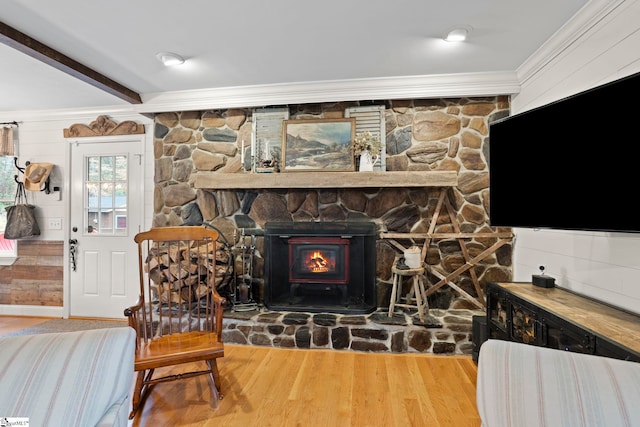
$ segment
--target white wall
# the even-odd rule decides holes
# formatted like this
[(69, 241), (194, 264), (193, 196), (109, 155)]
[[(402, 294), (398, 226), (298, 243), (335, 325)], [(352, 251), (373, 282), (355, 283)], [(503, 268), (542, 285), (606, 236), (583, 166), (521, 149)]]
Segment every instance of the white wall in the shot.
[[(46, 121), (44, 122), (23, 122), (19, 125), (17, 135), (18, 143), (17, 152), (19, 166), (24, 167), (26, 162), (47, 162), (55, 165), (50, 176), (50, 187), (58, 186), (64, 191), (65, 176), (68, 172), (67, 157), (62, 129), (70, 124), (57, 121)], [(41, 230), (40, 240), (63, 240), (62, 230), (49, 230), (48, 225), (48, 218), (64, 218), (66, 214), (65, 205), (69, 198), (59, 193), (32, 192), (28, 190), (27, 195), (28, 202), (37, 206), (35, 213)], [(21, 175), (20, 180), (24, 180)]]
[[(64, 119), (53, 118), (34, 119), (18, 123), (18, 164), (23, 167), (26, 161), (33, 162), (49, 162), (55, 165), (51, 175), (50, 187), (58, 186), (62, 191), (49, 193), (27, 191), (29, 203), (36, 205), (36, 216), (42, 233), (38, 239), (45, 240), (64, 240), (65, 255), (65, 266), (68, 266), (69, 211), (70, 203), (69, 194), (70, 142), (63, 137), (63, 130), (76, 123), (88, 124), (96, 119), (98, 115), (84, 116), (76, 114)], [(143, 164), (145, 185), (144, 222), (143, 226), (147, 228), (151, 226), (153, 205), (153, 175), (154, 171), (153, 144), (153, 119), (135, 114), (108, 114), (109, 118), (117, 123), (129, 120), (145, 125), (145, 158)], [(68, 269), (65, 269), (64, 285), (65, 289), (65, 307), (53, 307), (0, 305), (0, 314), (11, 315), (55, 316), (68, 316)], [(50, 218), (62, 218), (63, 229), (49, 229), (48, 224)]]
[[(70, 201), (68, 183), (70, 167), (69, 163), (70, 159), (69, 141), (64, 138), (62, 129), (69, 128), (72, 124), (79, 123), (88, 124), (98, 117), (86, 117), (73, 117), (66, 119), (24, 121), (19, 125), (18, 146), (19, 165), (23, 167), (26, 161), (35, 162), (47, 162), (55, 164), (50, 181), (50, 187), (59, 186), (61, 191), (48, 194), (44, 192), (27, 192), (29, 202), (37, 205), (36, 214), (41, 230), (40, 240), (66, 240), (69, 234), (66, 228)], [(153, 209), (153, 120), (148, 118), (136, 115), (118, 116), (109, 114), (109, 118), (117, 123), (127, 120), (132, 120), (140, 124), (144, 124), (146, 132), (144, 169), (145, 185), (145, 222), (149, 216), (147, 209)], [(63, 218), (63, 230), (57, 230), (48, 228), (49, 218)], [(151, 219), (149, 219), (145, 226), (150, 226)]]
[[(557, 285), (604, 301), (614, 305), (640, 314), (640, 234), (600, 232), (576, 232), (553, 230), (537, 230), (515, 229), (514, 270), (514, 281), (531, 281), (531, 274), (539, 274), (538, 266), (545, 265), (545, 273), (555, 278)], [(566, 46), (555, 46), (558, 54), (545, 64), (535, 63), (535, 55), (521, 69), (524, 81), (521, 91), (512, 101), (512, 114), (518, 113), (593, 87), (640, 71), (640, 1), (636, 0), (610, 2), (613, 7), (597, 21), (579, 28), (565, 28), (566, 31), (575, 31), (581, 34), (576, 41)], [(616, 209), (615, 201), (606, 201), (601, 205), (594, 205), (593, 209)], [(547, 51), (552, 48), (550, 42), (546, 47)], [(628, 141), (637, 145), (638, 140)]]

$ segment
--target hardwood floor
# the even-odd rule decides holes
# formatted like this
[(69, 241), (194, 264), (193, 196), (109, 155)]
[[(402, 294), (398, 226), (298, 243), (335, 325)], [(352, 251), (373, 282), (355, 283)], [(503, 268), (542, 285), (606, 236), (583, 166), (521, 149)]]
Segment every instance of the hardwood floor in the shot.
[(438, 356), (407, 354), (378, 354), (341, 351), (285, 349), (235, 345), (226, 345), (225, 357), (219, 360), (224, 397), (218, 409), (212, 408), (209, 384), (206, 376), (156, 385), (142, 410), (134, 421), (133, 426), (179, 425), (186, 426), (426, 426), (432, 427), (445, 426), (459, 427), (480, 426), (475, 400), (476, 366), (469, 356)]
[(0, 335), (6, 334), (12, 332), (16, 330), (22, 329), (33, 326), (51, 320), (51, 318), (45, 317), (28, 317), (16, 316), (18, 317), (10, 316), (0, 316)]
[[(209, 380), (204, 376), (156, 385), (131, 426), (212, 426), (302, 426), (307, 427), (324, 426), (393, 426), (466, 427), (481, 426), (475, 399), (477, 368), (470, 356), (439, 356), (416, 354), (388, 354), (327, 350), (302, 350), (225, 344), (225, 357), (219, 360), (224, 398), (217, 409), (213, 408)], [(8, 317), (0, 317), (0, 332), (17, 324), (9, 325)], [(172, 373), (183, 372), (184, 368), (171, 368)], [(32, 326), (26, 322), (23, 327)]]

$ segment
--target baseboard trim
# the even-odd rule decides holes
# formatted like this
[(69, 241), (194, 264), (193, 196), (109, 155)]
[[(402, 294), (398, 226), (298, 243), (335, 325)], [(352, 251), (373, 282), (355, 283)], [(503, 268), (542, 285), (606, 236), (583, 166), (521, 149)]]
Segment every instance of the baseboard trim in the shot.
[(48, 317), (64, 318), (64, 312), (63, 307), (41, 306), (19, 305), (4, 305), (0, 304), (0, 315), (21, 316)]

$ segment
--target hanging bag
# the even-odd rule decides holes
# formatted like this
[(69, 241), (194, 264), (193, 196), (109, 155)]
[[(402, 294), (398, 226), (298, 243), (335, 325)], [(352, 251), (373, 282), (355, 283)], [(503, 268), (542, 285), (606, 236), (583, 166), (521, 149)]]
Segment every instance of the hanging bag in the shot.
[(7, 213), (7, 221), (4, 234), (4, 238), (13, 240), (29, 238), (40, 235), (40, 229), (35, 217), (35, 206), (27, 203), (27, 197), (23, 182), (19, 182), (16, 191), (15, 204), (5, 208)]

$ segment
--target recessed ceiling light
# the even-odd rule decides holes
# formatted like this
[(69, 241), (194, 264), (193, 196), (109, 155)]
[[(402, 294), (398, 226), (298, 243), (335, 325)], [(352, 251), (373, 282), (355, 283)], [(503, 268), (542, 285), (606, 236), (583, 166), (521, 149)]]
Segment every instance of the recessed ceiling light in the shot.
[(458, 42), (465, 41), (470, 32), (469, 28), (460, 27), (458, 28), (454, 28), (449, 31), (447, 35), (444, 39), (448, 42)]
[(160, 61), (166, 66), (173, 66), (182, 64), (185, 62), (184, 58), (177, 54), (169, 52), (161, 52), (156, 54), (156, 58)]

